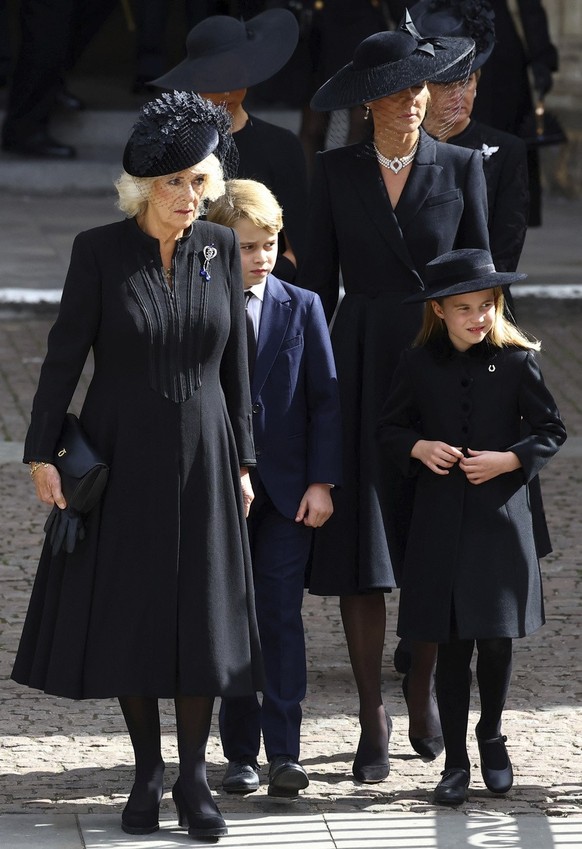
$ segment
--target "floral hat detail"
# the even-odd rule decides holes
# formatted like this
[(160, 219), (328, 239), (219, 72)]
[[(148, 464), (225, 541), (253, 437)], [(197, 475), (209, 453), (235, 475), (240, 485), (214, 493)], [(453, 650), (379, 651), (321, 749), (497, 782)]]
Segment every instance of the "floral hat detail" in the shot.
[(235, 177), (238, 166), (238, 153), (231, 134), (231, 117), (224, 107), (214, 105), (192, 92), (181, 92), (164, 93), (157, 99), (147, 102), (143, 107), (124, 150), (123, 167), (128, 174), (135, 177), (156, 177), (178, 172), (195, 165), (214, 153), (220, 162), (226, 179)]
[[(488, 0), (421, 0), (410, 8), (410, 14), (415, 26), (422, 35), (432, 37), (445, 35), (455, 37), (470, 37), (475, 41), (476, 51), (470, 70), (471, 74), (480, 68), (490, 56), (495, 46), (495, 13)], [(436, 82), (451, 82), (461, 78), (455, 76), (455, 69), (449, 69), (440, 75)]]

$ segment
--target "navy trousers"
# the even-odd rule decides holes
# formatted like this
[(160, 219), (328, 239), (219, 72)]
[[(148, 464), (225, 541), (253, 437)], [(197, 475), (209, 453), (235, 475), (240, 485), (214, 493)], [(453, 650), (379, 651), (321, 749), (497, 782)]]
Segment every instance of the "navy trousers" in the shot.
[(268, 761), (281, 754), (298, 759), (300, 746), (301, 704), (306, 692), (306, 667), (304, 634), (301, 610), (303, 598), (306, 566), (310, 551), (313, 530), (280, 514), (271, 502), (254, 471), (252, 480), (255, 496), (247, 522), (252, 555), (257, 617), (262, 646), (266, 681), (261, 703), (256, 695), (223, 700), (218, 717), (224, 754), (229, 761), (247, 759), (255, 762), (259, 754), (261, 731)]

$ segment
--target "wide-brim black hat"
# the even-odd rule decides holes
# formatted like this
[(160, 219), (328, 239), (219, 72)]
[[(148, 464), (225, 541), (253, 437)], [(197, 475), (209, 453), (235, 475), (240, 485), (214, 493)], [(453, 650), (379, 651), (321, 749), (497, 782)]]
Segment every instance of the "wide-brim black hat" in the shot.
[(123, 169), (133, 177), (156, 177), (178, 172), (191, 167), (207, 158), (211, 153), (215, 153), (221, 164), (226, 178), (235, 176), (239, 157), (231, 133), (231, 117), (223, 107), (216, 106), (193, 92), (162, 93), (161, 97), (145, 104), (128, 140), (123, 155)]
[(472, 56), (474, 42), (469, 38), (421, 38), (408, 17), (399, 30), (379, 32), (363, 40), (356, 49), (353, 60), (342, 68), (316, 92), (311, 101), (311, 108), (317, 111), (327, 111), (349, 108), (382, 98), (432, 79), (458, 63), (466, 65)]
[(223, 15), (209, 16), (196, 25), (189, 33), (186, 40), (187, 58), (165, 74), (153, 81), (154, 85), (164, 88), (210, 93), (248, 88), (268, 79), (283, 67), (291, 57), (298, 42), (299, 28), (295, 16), (287, 9), (270, 9), (246, 21)]
[(514, 272), (497, 272), (490, 252), (483, 249), (456, 249), (441, 255), (427, 264), (423, 278), (425, 289), (406, 299), (403, 303), (417, 303), (434, 299), (493, 288), (510, 284), (526, 278), (526, 274)]
[[(409, 13), (415, 26), (422, 36), (431, 37), (449, 36), (454, 37), (469, 37), (475, 41), (476, 51), (470, 70), (472, 74), (483, 65), (491, 55), (495, 45), (495, 13), (487, 0), (421, 0), (410, 8)], [(453, 69), (446, 69), (435, 82), (451, 82), (465, 75), (455, 77)]]

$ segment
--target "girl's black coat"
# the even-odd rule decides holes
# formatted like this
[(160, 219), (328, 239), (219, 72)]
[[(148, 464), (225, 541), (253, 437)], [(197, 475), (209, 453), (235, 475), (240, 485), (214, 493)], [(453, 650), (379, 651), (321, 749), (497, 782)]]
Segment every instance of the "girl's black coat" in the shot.
[(405, 519), (398, 516), (403, 499), (393, 485), (388, 492), (381, 492), (384, 477), (375, 439), (375, 428), (401, 351), (411, 344), (421, 324), (422, 306), (402, 303), (406, 297), (421, 289), (425, 265), (444, 251), (464, 247), (488, 248), (486, 189), (480, 152), (439, 143), (421, 131), (419, 148), (396, 210), (392, 208), (372, 146), (363, 143), (318, 154), (309, 212), (307, 257), (300, 271), (300, 284), (320, 293), (329, 320), (338, 302), (340, 266), (345, 292), (331, 332), (342, 408), (343, 486), (334, 493), (334, 514), (317, 533), (309, 589), (318, 595), (349, 594), (395, 586), (397, 563)]
[[(444, 344), (417, 348), (403, 353), (377, 430), (380, 442), (404, 473), (417, 475), (413, 514), (406, 552), (399, 612), (398, 635), (416, 640), (442, 642), (449, 638), (453, 609), (459, 638), (469, 639), (525, 636), (544, 623), (540, 570), (534, 540), (527, 484), (559, 449), (566, 436), (556, 405), (545, 385), (533, 352), (515, 348), (497, 349), (484, 342), (463, 354)], [(478, 485), (471, 484), (457, 464), (448, 475), (437, 475), (409, 455), (417, 439), (439, 440), (466, 449), (516, 452), (523, 468)], [(529, 427), (529, 435), (523, 436), (522, 417)]]
[[(70, 556), (51, 557), (49, 546), (44, 547), (13, 675), (16, 680), (54, 694), (76, 698), (140, 695), (171, 698), (178, 691), (192, 695), (251, 694), (260, 683), (260, 655), (238, 465), (254, 463), (242, 287), (238, 246), (232, 230), (197, 221), (176, 247), (174, 289), (170, 290), (163, 280), (158, 242), (143, 233), (132, 219), (81, 233), (75, 241), (59, 314), (50, 336), (25, 446), (25, 460), (51, 460), (61, 425), (90, 348), (94, 351), (95, 369), (80, 417), (87, 435), (112, 469), (102, 503), (87, 519), (87, 537)], [(208, 283), (199, 275), (205, 245), (217, 248)]]

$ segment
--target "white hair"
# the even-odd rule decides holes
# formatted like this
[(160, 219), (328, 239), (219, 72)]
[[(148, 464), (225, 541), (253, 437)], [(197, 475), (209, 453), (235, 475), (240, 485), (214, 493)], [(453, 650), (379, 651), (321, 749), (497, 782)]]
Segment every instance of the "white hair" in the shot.
[[(163, 175), (159, 177), (135, 177), (123, 171), (114, 184), (118, 194), (117, 207), (129, 218), (141, 215), (145, 212), (148, 202), (149, 195), (156, 180), (166, 178), (171, 175)], [(197, 215), (201, 215), (207, 202), (215, 200), (224, 193), (224, 179), (221, 165), (218, 159), (214, 154), (210, 154), (207, 158), (191, 167), (197, 172), (206, 174), (206, 178), (200, 206), (197, 211)]]

